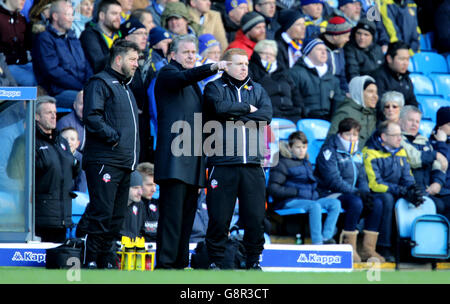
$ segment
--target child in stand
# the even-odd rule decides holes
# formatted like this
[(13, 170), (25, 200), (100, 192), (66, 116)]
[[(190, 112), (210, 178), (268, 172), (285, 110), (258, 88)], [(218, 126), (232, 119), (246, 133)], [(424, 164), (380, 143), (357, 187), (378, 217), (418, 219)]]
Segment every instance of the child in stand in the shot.
[[(270, 170), (268, 190), (269, 194), (273, 197), (275, 205), (274, 209), (281, 209), (302, 208), (308, 213), (309, 219), (311, 238), (312, 244), (336, 244), (333, 236), (341, 207), (340, 200), (333, 198), (320, 198), (316, 189), (317, 185), (316, 179), (313, 173), (313, 168), (308, 159), (307, 153), (308, 141), (304, 133), (300, 131), (291, 134), (288, 139), (288, 144), (280, 143), (280, 156), (278, 165)], [(327, 209), (327, 216), (322, 229), (322, 209)]]
[[(80, 169), (81, 167), (82, 158), (82, 154), (77, 150), (80, 145), (79, 135), (77, 130), (72, 127), (67, 127), (61, 130), (61, 135), (68, 141), (70, 148), (71, 152), (80, 164)], [(86, 193), (88, 192), (86, 177), (84, 170), (81, 169), (79, 174), (75, 177), (74, 182), (74, 191), (78, 191)]]

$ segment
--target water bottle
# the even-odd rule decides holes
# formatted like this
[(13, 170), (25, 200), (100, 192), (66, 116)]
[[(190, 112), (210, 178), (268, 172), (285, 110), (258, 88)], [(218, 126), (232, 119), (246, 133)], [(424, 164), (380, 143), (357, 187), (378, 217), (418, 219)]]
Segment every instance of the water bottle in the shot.
[(135, 270), (144, 271), (146, 267), (146, 254), (145, 241), (144, 237), (139, 238), (138, 236), (136, 239), (136, 255)]
[(295, 241), (296, 245), (301, 245), (302, 243), (301, 234), (299, 233), (297, 234), (296, 235), (296, 243)]

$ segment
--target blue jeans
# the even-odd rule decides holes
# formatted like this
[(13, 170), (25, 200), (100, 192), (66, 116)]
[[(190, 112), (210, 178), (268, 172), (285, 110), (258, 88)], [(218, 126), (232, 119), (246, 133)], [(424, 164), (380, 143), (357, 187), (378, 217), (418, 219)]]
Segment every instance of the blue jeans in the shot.
[(29, 62), (29, 63), (21, 65), (8, 65), (9, 70), (19, 86), (30, 87), (37, 86), (37, 82), (33, 71), (33, 67), (31, 62)]
[(378, 246), (391, 247), (392, 226), (393, 222), (393, 217), (395, 201), (396, 201), (392, 194), (388, 193), (378, 193), (373, 195), (375, 200), (379, 200), (383, 203), (383, 208), (380, 226), (379, 231), (379, 235), (377, 243)]
[[(340, 211), (342, 205), (338, 199), (328, 198), (322, 198), (317, 200), (295, 199), (288, 201), (285, 205), (284, 209), (301, 208), (305, 210), (309, 215), (309, 220), (312, 244), (322, 244), (324, 240), (332, 239)], [(322, 230), (322, 208), (327, 209), (327, 215)]]
[[(341, 201), (342, 207), (346, 212), (345, 214), (344, 225), (343, 229), (346, 231), (354, 231), (361, 217), (363, 210), (363, 203), (361, 199), (358, 195), (350, 194), (343, 194), (339, 196), (339, 200)], [(383, 206), (383, 202), (380, 197), (375, 196), (373, 203), (373, 208), (371, 212), (367, 213), (363, 216), (365, 220), (365, 230), (377, 232), (379, 229), (382, 214)]]

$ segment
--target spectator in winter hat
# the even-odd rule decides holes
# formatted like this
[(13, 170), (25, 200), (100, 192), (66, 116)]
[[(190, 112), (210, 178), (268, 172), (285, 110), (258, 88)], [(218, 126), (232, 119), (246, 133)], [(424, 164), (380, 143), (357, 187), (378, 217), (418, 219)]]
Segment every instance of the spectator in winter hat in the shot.
[(161, 26), (167, 29), (174, 35), (181, 35), (192, 34), (196, 36), (200, 33), (200, 26), (192, 21), (187, 8), (183, 2), (171, 2), (167, 3), (163, 13), (161, 17)]
[(278, 51), (277, 60), (279, 65), (288, 68), (292, 67), (295, 63), (302, 55), (301, 50), (306, 28), (305, 25), (305, 16), (298, 10), (290, 9), (281, 11), (279, 15), (280, 28), (275, 36), (278, 46)]
[(248, 55), (248, 59), (250, 59), (254, 48), (257, 42), (266, 39), (266, 27), (265, 18), (260, 14), (256, 12), (249, 12), (242, 17), (241, 23), (241, 27), (236, 34), (236, 39), (229, 45), (228, 49), (235, 48), (240, 48), (245, 50)]
[(306, 15), (306, 23), (305, 21), (306, 29), (306, 33), (305, 38), (311, 39), (316, 38), (320, 35), (320, 33), (324, 32), (327, 22), (323, 16), (324, 12), (324, 0), (301, 0), (301, 9), (302, 13)]
[(353, 77), (367, 74), (376, 69), (384, 63), (384, 56), (381, 48), (376, 41), (376, 26), (374, 22), (370, 21), (366, 18), (362, 18), (352, 30), (350, 37), (350, 41), (344, 46), (344, 52), (346, 63), (346, 77), (349, 82)]
[(248, 2), (245, 0), (225, 0), (225, 12), (221, 14), (228, 42), (234, 41), (236, 33), (240, 28), (241, 20), (244, 15), (249, 11)]
[(221, 53), (221, 46), (218, 40), (211, 34), (204, 34), (199, 37), (199, 54), (202, 58), (206, 58), (215, 62), (219, 62), (222, 51)]
[(338, 7), (340, 11), (344, 14), (345, 18), (349, 21), (354, 25), (358, 22), (361, 16), (361, 11), (362, 7), (360, 2), (357, 0), (339, 0), (338, 3)]
[(343, 46), (349, 41), (350, 33), (352, 29), (352, 25), (343, 18), (344, 17), (336, 16), (331, 18), (328, 22), (325, 33), (324, 33), (319, 36), (324, 42), (327, 47), (328, 57), (327, 63), (331, 69), (333, 75), (339, 78), (340, 86), (343, 91), (347, 93), (349, 89), (348, 84), (346, 77), (346, 67), (345, 56)]

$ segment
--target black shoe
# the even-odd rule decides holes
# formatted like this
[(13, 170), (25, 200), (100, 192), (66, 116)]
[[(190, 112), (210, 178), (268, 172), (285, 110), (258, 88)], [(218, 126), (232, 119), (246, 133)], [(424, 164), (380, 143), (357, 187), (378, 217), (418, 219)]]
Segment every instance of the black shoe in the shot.
[(392, 263), (396, 262), (395, 261), (395, 257), (393, 256), (389, 247), (379, 246), (376, 250), (379, 254), (385, 258), (385, 262)]
[(251, 270), (262, 271), (262, 269), (259, 263), (260, 262), (257, 262), (253, 263), (249, 263), (246, 268), (248, 269), (246, 270)]
[(335, 242), (334, 238), (329, 238), (331, 239), (325, 240), (324, 239), (323, 244), (327, 245), (328, 244), (336, 244), (336, 240)]
[(210, 264), (208, 268), (210, 270), (221, 270), (220, 266), (213, 262), (213, 263)]

